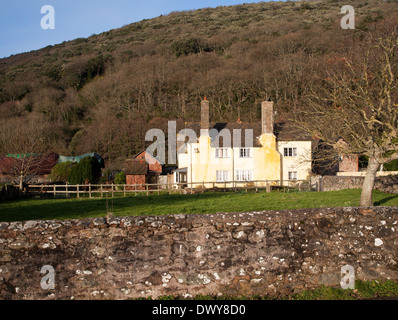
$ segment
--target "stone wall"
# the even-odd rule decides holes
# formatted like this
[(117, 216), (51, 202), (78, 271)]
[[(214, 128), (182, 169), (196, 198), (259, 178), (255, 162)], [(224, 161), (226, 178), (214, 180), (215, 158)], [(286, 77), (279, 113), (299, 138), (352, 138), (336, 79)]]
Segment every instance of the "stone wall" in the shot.
[[(358, 189), (362, 188), (364, 177), (358, 176), (322, 176), (322, 191), (332, 191), (348, 189)], [(376, 178), (375, 185), (375, 189), (381, 191), (389, 193), (398, 194), (398, 175), (392, 175), (390, 176), (381, 176)]]
[[(391, 278), (398, 281), (398, 207), (377, 207), (368, 209), (352, 208), (293, 210), (201, 215), (182, 215), (147, 217), (104, 218), (64, 221), (39, 221), (0, 223), (0, 299), (126, 299), (150, 296), (154, 298), (163, 295), (195, 296), (199, 294), (258, 295), (279, 296), (322, 285), (339, 286), (342, 266), (349, 264), (354, 268), (356, 279), (366, 280)], [(42, 266), (52, 266), (55, 271), (55, 289), (42, 289), (41, 280), (47, 275), (40, 273)]]

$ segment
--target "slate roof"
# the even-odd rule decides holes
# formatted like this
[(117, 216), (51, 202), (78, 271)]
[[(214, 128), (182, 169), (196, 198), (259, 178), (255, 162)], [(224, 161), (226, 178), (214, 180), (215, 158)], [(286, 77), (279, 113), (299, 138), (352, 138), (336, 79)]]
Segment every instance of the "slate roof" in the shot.
[[(241, 129), (241, 141), (240, 146), (244, 147), (246, 138), (246, 129), (253, 129), (253, 134), (248, 136), (253, 139), (253, 147), (262, 147), (257, 138), (261, 136), (261, 123), (243, 123), (237, 122), (235, 123), (214, 123), (210, 124), (210, 130), (215, 129), (219, 132), (224, 129), (228, 129), (230, 131), (232, 142), (233, 140), (233, 134), (234, 130)], [(311, 137), (305, 134), (296, 129), (292, 125), (285, 122), (277, 122), (274, 126), (274, 133), (277, 140), (282, 141), (312, 141)], [(200, 123), (190, 123), (186, 125), (186, 129), (191, 129), (195, 132), (197, 137), (200, 137)], [(221, 137), (219, 144), (220, 148), (224, 145)], [(217, 137), (216, 135), (212, 140), (212, 143)], [(184, 128), (180, 128), (179, 131)], [(181, 142), (177, 144), (182, 144)]]

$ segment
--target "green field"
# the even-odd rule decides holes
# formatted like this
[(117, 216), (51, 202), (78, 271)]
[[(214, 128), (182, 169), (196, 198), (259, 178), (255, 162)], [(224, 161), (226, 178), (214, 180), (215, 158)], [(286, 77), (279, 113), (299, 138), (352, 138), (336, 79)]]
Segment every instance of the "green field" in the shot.
[[(110, 211), (115, 216), (150, 215), (183, 214), (207, 214), (219, 212), (233, 212), (308, 208), (358, 206), (360, 197), (360, 190), (343, 190), (330, 192), (295, 192), (289, 193), (277, 192), (267, 193), (263, 192), (255, 193), (210, 193), (187, 195), (171, 195), (165, 194), (161, 195), (120, 197), (111, 199), (35, 199), (0, 202), (0, 221), (54, 220), (77, 219), (106, 216)], [(398, 206), (398, 195), (388, 194), (374, 191), (374, 206)]]
[[(398, 283), (392, 280), (376, 281), (365, 281), (355, 280), (355, 289), (343, 289), (339, 287), (333, 287), (319, 286), (318, 288), (309, 290), (304, 290), (299, 293), (286, 296), (281, 296), (278, 298), (263, 296), (230, 296), (224, 295), (220, 296), (202, 295), (195, 296), (192, 300), (398, 300)], [(161, 296), (155, 300), (188, 300), (179, 296), (168, 295), (170, 296)], [(151, 297), (139, 300), (153, 300)]]

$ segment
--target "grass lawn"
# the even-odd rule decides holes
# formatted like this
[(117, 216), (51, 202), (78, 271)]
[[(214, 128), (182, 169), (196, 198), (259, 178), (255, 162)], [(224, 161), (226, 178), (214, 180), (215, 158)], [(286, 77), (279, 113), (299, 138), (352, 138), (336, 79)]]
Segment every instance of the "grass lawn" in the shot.
[[(355, 289), (348, 289), (344, 290), (339, 287), (331, 287), (321, 286), (318, 288), (310, 290), (303, 290), (302, 292), (288, 296), (277, 298), (257, 296), (228, 296), (224, 295), (220, 296), (202, 295), (195, 296), (192, 300), (398, 300), (398, 283), (391, 280), (379, 281), (363, 281), (357, 280), (355, 283)], [(182, 297), (169, 295), (160, 297), (155, 300), (188, 300)], [(152, 300), (152, 298), (142, 299), (143, 300)]]
[[(296, 209), (303, 208), (330, 207), (359, 206), (360, 190), (342, 190), (330, 192), (295, 192), (289, 193), (277, 192), (267, 193), (263, 192), (255, 193), (246, 193), (242, 192), (236, 193), (210, 193), (187, 195), (170, 195), (166, 194), (146, 196), (146, 195), (122, 197), (111, 199), (33, 199), (0, 202), (0, 221), (54, 220), (77, 219), (106, 216), (109, 211), (115, 216), (148, 215), (160, 215), (184, 213), (189, 214), (207, 214), (219, 212), (235, 212), (250, 211)], [(388, 194), (374, 191), (374, 206), (398, 206), (398, 195)]]

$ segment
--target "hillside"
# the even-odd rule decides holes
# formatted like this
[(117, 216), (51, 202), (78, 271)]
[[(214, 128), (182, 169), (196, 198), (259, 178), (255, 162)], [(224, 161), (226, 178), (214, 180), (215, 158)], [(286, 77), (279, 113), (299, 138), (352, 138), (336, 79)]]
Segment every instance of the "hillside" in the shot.
[[(211, 118), (215, 121), (258, 121), (260, 100), (272, 98), (278, 108), (289, 110), (289, 104), (299, 99), (309, 60), (323, 61), (336, 54), (350, 41), (360, 41), (362, 32), (385, 20), (398, 18), (398, 1), (364, 0), (349, 1), (356, 11), (356, 30), (343, 30), (340, 26), (342, 1), (330, 0), (326, 1), (305, 1), (269, 2), (177, 12), (124, 26), (86, 39), (82, 38), (0, 60), (0, 153), (20, 153), (32, 148), (73, 155), (96, 151), (105, 158), (109, 167), (118, 168), (121, 160), (138, 152), (145, 146), (145, 133), (150, 128), (167, 128), (167, 120), (178, 119), (180, 123), (198, 121), (200, 100), (205, 96), (211, 103)], [(22, 144), (23, 136), (28, 140)]]

